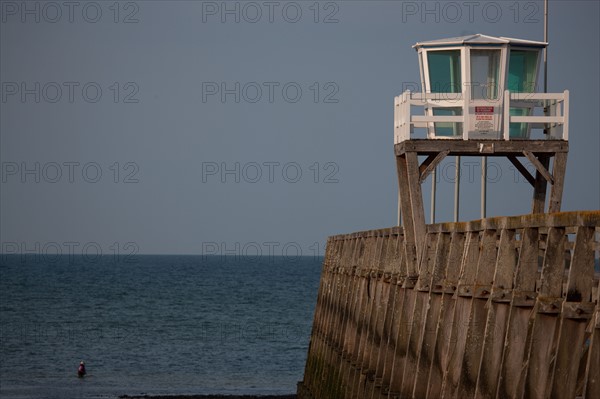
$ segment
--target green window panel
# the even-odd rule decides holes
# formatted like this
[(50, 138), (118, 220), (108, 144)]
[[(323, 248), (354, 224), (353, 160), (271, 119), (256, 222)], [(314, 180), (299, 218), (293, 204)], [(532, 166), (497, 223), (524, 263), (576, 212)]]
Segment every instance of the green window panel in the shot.
[(521, 92), (530, 93), (534, 92), (536, 79), (536, 74), (538, 62), (538, 51), (511, 50), (510, 55), (508, 77), (508, 89), (512, 92)]
[[(462, 93), (461, 66), (461, 54), (460, 50), (442, 50), (440, 51), (427, 51), (428, 60), (429, 86), (432, 93)], [(435, 122), (434, 127), (436, 136), (457, 137), (462, 136), (462, 124), (453, 122), (443, 123)], [(462, 115), (462, 110), (460, 107), (454, 108), (447, 108), (435, 107), (433, 110), (433, 116), (444, 116), (448, 115), (453, 116), (458, 115)]]
[[(533, 93), (535, 90), (536, 77), (539, 51), (515, 50), (511, 50), (510, 53), (508, 77), (508, 88), (510, 92), (527, 93)], [(510, 138), (528, 138), (529, 134), (528, 124), (524, 123), (511, 123), (509, 128)], [(529, 116), (531, 112), (531, 108), (515, 108), (511, 107), (510, 112), (510, 116)]]
[(427, 51), (430, 86), (431, 93), (460, 93), (462, 84), (461, 75), (460, 50), (446, 50), (442, 51)]

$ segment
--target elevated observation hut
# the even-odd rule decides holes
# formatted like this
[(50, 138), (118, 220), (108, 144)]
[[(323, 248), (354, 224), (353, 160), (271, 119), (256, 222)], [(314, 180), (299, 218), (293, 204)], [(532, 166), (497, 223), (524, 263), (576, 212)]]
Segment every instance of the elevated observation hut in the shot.
[[(482, 167), (489, 157), (506, 157), (533, 187), (532, 213), (555, 212), (560, 211), (568, 148), (569, 126), (569, 92), (555, 93), (541, 93), (536, 91), (540, 73), (541, 55), (548, 44), (544, 42), (477, 34), (416, 43), (413, 47), (418, 51), (421, 82), (421, 92), (406, 91), (395, 98), (394, 127), (394, 142), (399, 184), (399, 225), (401, 213), (405, 230), (413, 231), (415, 243), (422, 242), (425, 232), (425, 222), (421, 184), (446, 156), (456, 156), (459, 165), (461, 156), (482, 156)], [(485, 217), (485, 170), (482, 170), (482, 217)], [(535, 176), (520, 162), (524, 157), (535, 167)], [(458, 190), (455, 195), (455, 221), (458, 221)], [(549, 202), (545, 202), (548, 182), (551, 186)], [(419, 164), (419, 156), (425, 156), (424, 161)]]

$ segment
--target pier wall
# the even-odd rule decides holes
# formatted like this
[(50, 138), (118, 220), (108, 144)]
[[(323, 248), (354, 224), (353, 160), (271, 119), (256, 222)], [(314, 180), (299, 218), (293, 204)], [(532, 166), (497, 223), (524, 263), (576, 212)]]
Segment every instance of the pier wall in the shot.
[(397, 227), (335, 236), (328, 238), (304, 378), (298, 385), (298, 398), (460, 398), (600, 398), (600, 323), (599, 280), (596, 266), (600, 248), (600, 210), (492, 218), (463, 223), (428, 224), (418, 263), (414, 243), (405, 242), (402, 227)]

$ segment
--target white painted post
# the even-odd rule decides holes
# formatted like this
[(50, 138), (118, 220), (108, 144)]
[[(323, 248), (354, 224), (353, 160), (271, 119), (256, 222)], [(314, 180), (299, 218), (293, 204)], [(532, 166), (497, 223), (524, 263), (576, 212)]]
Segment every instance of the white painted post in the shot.
[(459, 222), (459, 212), (460, 190), (460, 167), (461, 157), (456, 155), (455, 160), (456, 164), (455, 181), (454, 204), (454, 222)]
[(402, 100), (402, 112), (403, 116), (402, 135), (402, 141), (410, 139), (411, 112), (410, 96), (411, 94), (409, 90), (408, 90), (403, 93)]
[(503, 125), (504, 131), (503, 136), (504, 134), (504, 140), (510, 140), (510, 91), (505, 89), (504, 94)]
[(431, 175), (432, 181), (431, 194), (430, 215), (430, 222), (431, 224), (435, 223), (436, 201), (436, 184), (437, 186), (436, 177), (436, 173), (437, 167), (435, 167), (432, 172)]
[(487, 157), (483, 156), (482, 158), (481, 171), (481, 219), (486, 218), (486, 208), (487, 186)]
[(466, 46), (461, 47), (461, 73), (463, 84), (462, 91), (461, 89), (462, 96), (463, 128), (463, 140), (468, 140), (470, 122), (469, 124), (470, 117), (469, 112), (469, 104), (471, 100), (471, 86), (464, 83), (469, 79), (470, 75), (470, 49)]
[(564, 93), (563, 114), (563, 140), (569, 141), (569, 90), (565, 90)]
[[(547, 60), (548, 54), (548, 50), (547, 46), (543, 49), (544, 67), (544, 93), (547, 93), (548, 87), (548, 64)], [(547, 43), (549, 38), (548, 33), (548, 0), (544, 0), (544, 42)]]
[(395, 144), (399, 143), (400, 139), (399, 135), (400, 119), (399, 115), (400, 107), (399, 96), (394, 97), (394, 144)]

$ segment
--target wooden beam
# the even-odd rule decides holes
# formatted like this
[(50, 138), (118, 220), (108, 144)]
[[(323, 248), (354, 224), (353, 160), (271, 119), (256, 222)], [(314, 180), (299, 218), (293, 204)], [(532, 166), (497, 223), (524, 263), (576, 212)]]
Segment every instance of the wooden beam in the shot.
[[(585, 399), (600, 397), (600, 378), (598, 378), (598, 372), (597, 365), (600, 358), (600, 300), (598, 300), (596, 304), (596, 312), (595, 316), (592, 320), (591, 327), (592, 325), (592, 333), (589, 339), (590, 344), (589, 348), (588, 357), (584, 382), (584, 397)], [(600, 293), (600, 283), (597, 288)]]
[(534, 187), (535, 187), (535, 179), (529, 172), (522, 164), (518, 159), (517, 157), (513, 155), (506, 156), (509, 160), (516, 168), (529, 183)]
[[(455, 325), (454, 320), (454, 308), (456, 301), (453, 297), (459, 278), (461, 262), (465, 246), (465, 234), (461, 232), (451, 232), (451, 238), (450, 247), (447, 254), (445, 277), (442, 283), (442, 287), (443, 293), (441, 301), (441, 307), (434, 336), (435, 336), (435, 345), (428, 383), (426, 384), (428, 391), (427, 396), (415, 396), (417, 397), (438, 398), (442, 396), (441, 392), (444, 373), (447, 368), (449, 356), (447, 356), (453, 343), (449, 337)], [(435, 283), (432, 283), (432, 287), (437, 290)], [(431, 309), (435, 308), (434, 302)], [(426, 331), (431, 331), (426, 327)]]
[(560, 152), (568, 152), (569, 146), (568, 141), (560, 140), (467, 140), (442, 139), (410, 139), (394, 145), (395, 155), (402, 155), (408, 152), (416, 152), (420, 155), (435, 155), (442, 151), (449, 150), (449, 156), (457, 155), (472, 156), (482, 156), (481, 144), (488, 148), (489, 144), (493, 144), (493, 153), (485, 154), (489, 156), (504, 156), (513, 154), (517, 156), (522, 156), (522, 151), (528, 151), (538, 154), (554, 154)]
[(487, 305), (489, 309), (485, 330), (476, 388), (476, 397), (484, 397), (486, 391), (496, 393), (500, 380), (503, 350), (505, 346), (505, 338), (510, 310), (507, 305), (512, 291), (516, 266), (517, 253), (515, 245), (515, 230), (503, 229), (500, 234), (500, 238), (496, 260), (493, 282), (491, 300)]
[(402, 223), (404, 235), (404, 243), (408, 276), (411, 278), (416, 276), (418, 272), (416, 245), (412, 206), (411, 203), (407, 164), (406, 156), (398, 156), (396, 159), (398, 178), (400, 201), (402, 216)]
[[(439, 365), (441, 350), (436, 332), (440, 317), (443, 317), (443, 301), (444, 292), (443, 288), (446, 272), (451, 244), (451, 235), (448, 233), (440, 233), (438, 239), (433, 269), (431, 275), (431, 289), (428, 303), (426, 304), (424, 322), (421, 329), (422, 341), (418, 358), (417, 366), (415, 367), (412, 397), (419, 398), (424, 398), (428, 397), (427, 393), (431, 385), (429, 382), (432, 367), (439, 371), (438, 365)], [(441, 384), (439, 373), (436, 373), (435, 379)]]
[(549, 398), (552, 385), (552, 373), (556, 358), (557, 341), (559, 334), (559, 317), (557, 317), (561, 310), (563, 277), (565, 269), (565, 261), (564, 257), (566, 240), (565, 229), (553, 227), (549, 229), (546, 241), (546, 248), (543, 261), (541, 280), (533, 318), (533, 327), (527, 363), (528, 369), (525, 379), (525, 397), (534, 398)]
[(557, 153), (554, 159), (553, 170), (553, 174), (554, 182), (550, 194), (549, 206), (548, 213), (559, 212), (561, 208), (562, 196), (564, 185), (564, 180), (566, 171), (567, 153)]
[[(423, 252), (423, 260), (420, 264), (419, 277), (413, 292), (414, 300), (411, 312), (411, 317), (405, 320), (410, 323), (410, 327), (407, 342), (407, 348), (402, 376), (401, 391), (402, 397), (412, 397), (412, 394), (417, 370), (423, 342), (422, 338), (430, 302), (430, 291), (435, 259), (438, 248), (438, 243), (439, 239), (443, 234), (433, 234), (426, 234)], [(366, 397), (362, 395), (358, 397)]]
[(413, 226), (415, 234), (415, 241), (417, 253), (417, 262), (420, 263), (426, 232), (425, 218), (421, 186), (419, 179), (419, 172), (418, 155), (414, 152), (410, 152), (405, 155), (407, 170), (407, 175), (410, 194), (410, 199), (412, 211)]
[[(536, 171), (536, 175), (534, 187), (533, 200), (532, 209), (532, 213), (545, 213), (545, 203), (547, 187), (547, 180), (543, 177), (539, 171)], [(549, 167), (549, 155), (540, 155), (540, 161), (545, 168)]]
[[(435, 168), (448, 154), (451, 151), (446, 150), (439, 153), (427, 164), (425, 168), (422, 169), (423, 165), (419, 167), (420, 174), (419, 183), (422, 183)], [(429, 160), (432, 156), (431, 154), (423, 164)]]
[(422, 172), (430, 165), (432, 161), (436, 158), (437, 154), (432, 154), (428, 156), (419, 167), (419, 168), (420, 173), (424, 173)]
[(491, 291), (497, 257), (497, 231), (485, 229), (476, 243), (480, 248), (477, 263), (475, 277), (471, 292), (473, 296), (467, 308), (468, 322), (465, 326), (467, 330), (463, 356), (457, 394), (457, 398), (475, 398), (476, 382), (478, 378), (480, 362), (482, 354), (482, 346), (485, 339), (484, 335), (487, 322), (487, 314), (490, 307), (488, 300)]
[(523, 151), (523, 153), (535, 167), (538, 172), (545, 178), (547, 182), (554, 184), (554, 179), (553, 177), (548, 170), (548, 165), (543, 165), (534, 154), (530, 151)]
[(576, 231), (576, 238), (570, 265), (568, 279), (565, 302), (562, 309), (557, 352), (553, 375), (550, 379), (553, 383), (550, 397), (559, 398), (573, 398), (577, 396), (576, 392), (581, 369), (586, 366), (578, 361), (574, 361), (573, 348), (584, 348), (586, 340), (586, 329), (594, 312), (594, 302), (592, 302), (592, 295), (594, 276), (594, 250), (589, 244), (594, 241), (595, 228), (591, 227), (578, 227)]
[(448, 359), (445, 367), (441, 390), (442, 394), (437, 397), (458, 398), (463, 398), (457, 393), (461, 380), (461, 376), (463, 372), (464, 358), (467, 349), (466, 346), (468, 338), (469, 329), (472, 319), (471, 304), (472, 300), (473, 288), (475, 282), (480, 249), (479, 232), (470, 232), (466, 234), (466, 239), (461, 264), (461, 270), (457, 290), (457, 295), (455, 301), (453, 319), (448, 331), (450, 344), (447, 348), (447, 352), (443, 355)]

